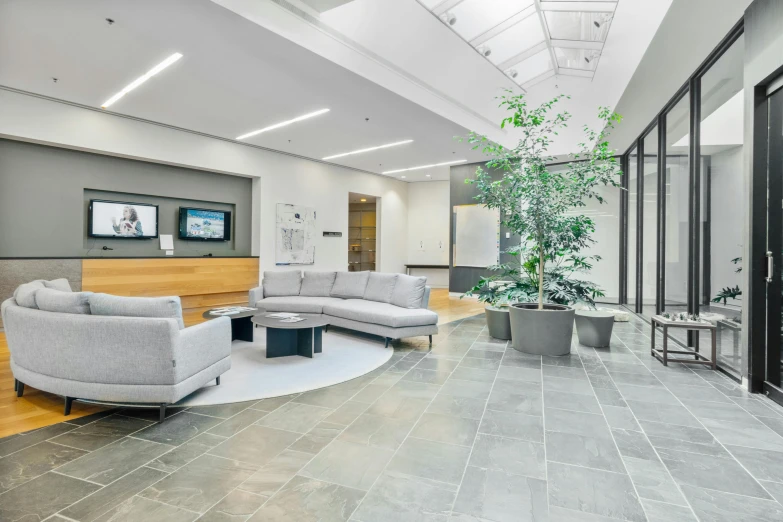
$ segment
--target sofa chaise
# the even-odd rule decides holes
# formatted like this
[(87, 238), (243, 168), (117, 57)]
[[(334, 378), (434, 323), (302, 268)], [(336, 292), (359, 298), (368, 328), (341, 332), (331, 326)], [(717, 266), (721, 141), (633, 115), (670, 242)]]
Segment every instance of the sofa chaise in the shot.
[(222, 317), (188, 328), (184, 327), (179, 297), (140, 298), (115, 296), (88, 292), (71, 292), (68, 280), (36, 281), (19, 286), (13, 297), (3, 302), (1, 309), (6, 336), (11, 355), (11, 368), (17, 384), (17, 395), (22, 396), (26, 384), (43, 391), (65, 396), (65, 415), (69, 415), (73, 399), (80, 399), (111, 403), (152, 404), (160, 408), (160, 421), (164, 419), (166, 406), (172, 404), (213, 380), (218, 384), (220, 376), (230, 368), (231, 326), (229, 317)]
[(264, 271), (262, 286), (250, 291), (249, 304), (267, 312), (283, 312), (324, 314), (332, 325), (384, 337), (387, 348), (390, 340), (418, 336), (428, 336), (431, 344), (433, 335), (438, 332), (438, 317), (436, 313), (427, 309), (430, 291), (425, 278), (405, 275), (373, 272), (328, 272), (287, 270), (287, 271)]

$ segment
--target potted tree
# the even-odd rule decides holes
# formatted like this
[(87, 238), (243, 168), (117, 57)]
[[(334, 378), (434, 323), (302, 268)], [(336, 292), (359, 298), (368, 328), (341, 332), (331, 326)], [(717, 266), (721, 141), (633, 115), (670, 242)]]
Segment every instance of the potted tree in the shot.
[(621, 118), (607, 108), (598, 109), (602, 130), (596, 131), (584, 126), (585, 139), (564, 170), (549, 169), (548, 165), (556, 160), (547, 152), (553, 139), (568, 123), (571, 116), (568, 112), (555, 113), (555, 107), (565, 96), (561, 95), (530, 110), (523, 96), (509, 92), (501, 98), (500, 105), (512, 113), (501, 122), (501, 128), (510, 125), (517, 129), (521, 137), (513, 149), (492, 142), (485, 136), (472, 133), (467, 140), (493, 158), (486, 163), (487, 169), (502, 172), (502, 179), (494, 180), (489, 171), (479, 166), (475, 179), (467, 179), (465, 183), (474, 184), (479, 192), (475, 199), (488, 208), (500, 210), (502, 224), (521, 238), (520, 244), (502, 252), (512, 256), (518, 266), (511, 269), (518, 276), (512, 288), (514, 302), (509, 309), (513, 348), (520, 351), (537, 354), (562, 355), (569, 354), (574, 321), (574, 309), (569, 305), (581, 300), (592, 304), (595, 298), (603, 295), (598, 287), (573, 275), (590, 270), (595, 257), (578, 255), (580, 251), (595, 241), (590, 237), (596, 226), (591, 218), (578, 212), (588, 199), (605, 202), (596, 189), (603, 185), (619, 186), (620, 169), (607, 140), (607, 134)]

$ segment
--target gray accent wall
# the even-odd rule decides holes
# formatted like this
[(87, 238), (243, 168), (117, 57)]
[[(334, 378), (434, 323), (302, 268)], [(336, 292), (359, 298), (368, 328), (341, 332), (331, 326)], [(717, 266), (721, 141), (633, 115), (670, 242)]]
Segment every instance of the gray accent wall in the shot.
[[(454, 246), (454, 218), (453, 207), (457, 205), (478, 204), (474, 197), (479, 193), (474, 185), (464, 183), (467, 178), (475, 178), (476, 169), (480, 166), (485, 167), (486, 163), (474, 163), (476, 164), (460, 165), (450, 167), (450, 207), (449, 211), (450, 235), (449, 262), (450, 269), (449, 280), (449, 291), (462, 293), (473, 287), (481, 277), (490, 276), (492, 272), (483, 268), (473, 267), (455, 267), (453, 258)], [(519, 244), (519, 236), (513, 235), (509, 238), (504, 237), (509, 230), (501, 225), (500, 246), (501, 252), (513, 244)], [(502, 172), (491, 172), (494, 181), (502, 178)], [(511, 256), (501, 254), (500, 262), (507, 262)]]
[[(95, 239), (87, 236), (88, 206), (90, 198), (159, 204), (159, 233), (174, 235), (175, 256), (192, 257), (211, 253), (217, 256), (251, 256), (252, 182), (250, 178), (220, 174), (9, 140), (0, 140), (0, 258), (163, 257), (166, 252), (159, 250), (159, 239)], [(178, 240), (178, 210), (180, 206), (226, 210), (232, 211), (232, 239), (226, 242), (199, 242)], [(101, 250), (104, 245), (114, 250)]]

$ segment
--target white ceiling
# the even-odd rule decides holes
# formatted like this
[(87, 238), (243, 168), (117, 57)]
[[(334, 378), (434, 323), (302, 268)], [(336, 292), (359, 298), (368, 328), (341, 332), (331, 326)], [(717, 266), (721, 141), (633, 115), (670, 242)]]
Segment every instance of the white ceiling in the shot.
[[(498, 123), (505, 116), (494, 98), (505, 89), (521, 90), (513, 80), (416, 0), (171, 0), (155, 2), (131, 2), (120, 0), (91, 0), (47, 1), (5, 0), (0, 3), (0, 85), (98, 108), (104, 101), (174, 52), (183, 53), (183, 58), (117, 102), (111, 111), (228, 139), (326, 107), (329, 113), (243, 140), (248, 143), (314, 159), (403, 140), (415, 140), (406, 145), (334, 159), (328, 162), (376, 173), (462, 159), (476, 163), (485, 157), (453, 139), (472, 129), (508, 146), (515, 143), (514, 131), (500, 129)], [(619, 0), (593, 78), (556, 75), (526, 89), (531, 105), (563, 92), (573, 97), (562, 106), (574, 115), (574, 123), (549, 150), (554, 154), (572, 153), (581, 139), (581, 124), (596, 123), (597, 106), (616, 104), (672, 0)], [(392, 174), (407, 181), (448, 180), (449, 166)], [(507, 0), (491, 0), (485, 4), (502, 4)]]
[[(245, 142), (314, 159), (412, 138), (410, 144), (329, 161), (374, 173), (459, 159), (478, 161), (483, 156), (452, 137), (468, 133), (466, 129), (277, 35), (207, 0), (171, 0), (163, 2), (130, 2), (119, 0), (38, 1), (14, 0), (0, 2), (0, 85), (65, 100), (97, 108), (115, 93), (173, 53), (180, 52), (183, 58), (114, 104), (111, 111), (229, 139), (325, 107), (330, 113), (249, 138)], [(448, 166), (393, 175), (409, 181), (448, 179)], [(104, 18), (116, 21), (111, 26)]]

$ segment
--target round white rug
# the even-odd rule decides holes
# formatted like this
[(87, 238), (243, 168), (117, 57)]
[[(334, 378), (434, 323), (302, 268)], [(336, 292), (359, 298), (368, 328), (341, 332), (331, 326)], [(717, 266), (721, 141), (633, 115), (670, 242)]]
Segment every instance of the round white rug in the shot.
[(266, 330), (258, 327), (255, 331), (255, 342), (234, 341), (232, 345), (231, 369), (222, 375), (220, 385), (211, 384), (204, 387), (180, 401), (176, 406), (203, 406), (262, 399), (303, 392), (341, 383), (363, 375), (379, 367), (391, 358), (394, 349), (386, 349), (380, 340), (364, 338), (337, 331), (324, 333), (322, 343), (323, 351), (311, 359), (299, 356), (266, 359)]

